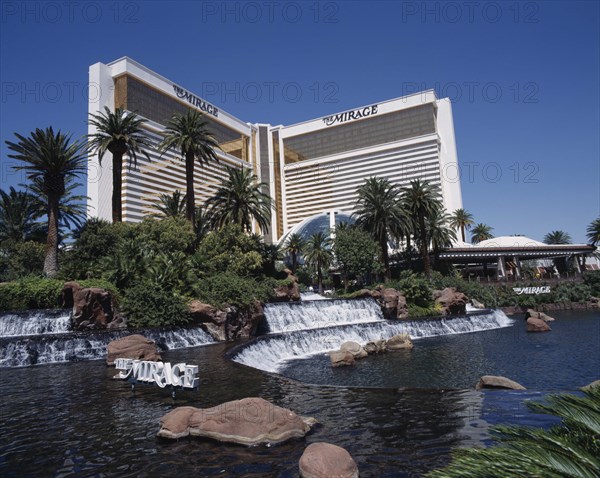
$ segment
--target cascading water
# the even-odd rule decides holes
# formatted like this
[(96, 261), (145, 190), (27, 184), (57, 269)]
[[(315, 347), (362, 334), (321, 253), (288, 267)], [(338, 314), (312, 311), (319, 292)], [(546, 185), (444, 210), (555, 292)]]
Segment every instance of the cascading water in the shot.
[(381, 309), (373, 299), (339, 300), (333, 300), (318, 300), (307, 302), (266, 304), (265, 309), (265, 316), (268, 333), (280, 333), (342, 325), (384, 321)]
[(31, 335), (54, 334), (66, 333), (70, 331), (70, 312), (65, 310), (49, 310), (51, 311), (18, 312), (2, 315), (0, 315), (0, 337)]
[[(360, 301), (338, 300), (318, 303), (322, 313), (329, 308), (337, 309), (334, 315), (337, 320), (324, 320), (322, 328), (317, 325), (312, 328), (303, 326), (318, 323), (303, 317), (305, 307), (312, 312), (313, 304), (297, 304), (282, 314), (280, 308), (275, 308), (275, 317), (270, 307), (265, 310), (266, 319), (270, 328), (272, 324), (285, 333), (263, 336), (237, 350), (231, 357), (236, 362), (270, 372), (278, 372), (287, 361), (306, 357), (338, 349), (343, 342), (354, 341), (363, 344), (373, 340), (387, 339), (399, 333), (407, 333), (414, 339), (444, 335), (468, 333), (510, 326), (513, 322), (500, 310), (487, 311), (474, 315), (447, 318), (404, 321), (389, 321), (383, 319), (376, 303), (371, 299), (364, 299)], [(357, 315), (344, 313), (343, 310), (355, 310), (354, 306), (374, 313), (372, 308), (377, 307), (379, 313), (374, 321), (372, 318), (356, 322)], [(352, 322), (343, 322), (343, 316)], [(362, 304), (353, 305), (356, 301)], [(366, 301), (372, 304), (366, 306)]]
[(198, 327), (188, 328), (147, 329), (131, 331), (112, 331), (69, 332), (69, 316), (63, 311), (37, 311), (24, 313), (8, 314), (0, 316), (0, 367), (12, 367), (61, 362), (101, 359), (105, 357), (107, 344), (111, 341), (133, 333), (139, 333), (156, 342), (161, 350), (175, 349), (198, 346), (214, 342), (211, 336)]

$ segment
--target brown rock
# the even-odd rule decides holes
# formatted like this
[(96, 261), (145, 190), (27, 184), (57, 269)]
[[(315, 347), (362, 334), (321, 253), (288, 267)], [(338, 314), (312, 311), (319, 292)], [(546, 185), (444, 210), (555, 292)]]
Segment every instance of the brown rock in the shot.
[(378, 340), (376, 341), (369, 342), (362, 348), (369, 354), (376, 354), (381, 353), (386, 351), (386, 341), (384, 340)]
[(475, 388), (478, 390), (483, 389), (500, 389), (523, 390), (527, 389), (518, 383), (511, 380), (505, 377), (499, 376), (495, 376), (487, 375), (481, 377)]
[(541, 319), (537, 318), (528, 318), (526, 322), (527, 324), (527, 332), (543, 332), (550, 331), (551, 329), (546, 322)]
[(62, 307), (67, 308), (72, 308), (74, 304), (74, 297), (75, 293), (82, 289), (78, 282), (70, 281), (72, 282), (66, 282), (63, 287), (61, 294), (61, 299)]
[(595, 380), (589, 384), (581, 388), (581, 389), (585, 391), (589, 391), (593, 388), (598, 387), (600, 387), (600, 380)]
[(240, 338), (247, 338), (256, 334), (259, 324), (264, 318), (264, 312), (262, 303), (256, 300), (248, 310), (241, 310), (234, 307), (228, 307), (224, 310), (220, 310), (208, 304), (205, 304), (197, 300), (192, 300), (188, 305), (188, 310), (194, 320), (200, 323), (201, 327), (217, 341), (233, 340)]
[(134, 334), (110, 342), (107, 346), (107, 365), (114, 365), (117, 358), (128, 358), (136, 360), (155, 361), (161, 361), (162, 359), (154, 341), (150, 340), (143, 336), (138, 334)]
[[(114, 316), (113, 303), (113, 299), (111, 293), (103, 289), (97, 288), (90, 288), (80, 289), (72, 288), (73, 294), (73, 304), (72, 319), (76, 329), (90, 328), (103, 329), (112, 321)], [(68, 299), (68, 293), (64, 291)], [(84, 321), (86, 325), (83, 325)]]
[(356, 342), (350, 341), (343, 343), (340, 347), (340, 352), (349, 352), (353, 355), (354, 359), (359, 359), (367, 357), (368, 353), (364, 350), (362, 346)]
[[(380, 298), (377, 299), (381, 305), (384, 317), (387, 319), (406, 319), (408, 316), (408, 309), (405, 297), (398, 291), (392, 288), (380, 288)], [(377, 298), (373, 293), (372, 297)]]
[(300, 295), (300, 291), (297, 277), (293, 275), (289, 269), (284, 269), (288, 274), (287, 278), (288, 282), (288, 285), (283, 285), (277, 286), (274, 290), (274, 298), (271, 300), (274, 302), (280, 302), (299, 301), (301, 297)]
[(279, 443), (295, 437), (303, 437), (317, 421), (312, 418), (299, 416), (290, 410), (275, 405), (261, 398), (246, 398), (241, 400), (224, 403), (215, 407), (204, 409), (199, 409), (192, 407), (180, 407), (166, 414), (160, 419), (161, 427), (157, 435), (166, 438), (176, 439), (190, 435), (211, 438), (222, 442), (237, 443), (250, 446), (262, 443)]
[(409, 314), (406, 298), (401, 294), (398, 297), (397, 313), (396, 315), (398, 320), (403, 320), (408, 318)]
[(401, 333), (394, 336), (386, 341), (386, 350), (391, 351), (401, 350), (406, 349), (413, 349), (413, 344), (411, 339), (408, 334)]
[(435, 303), (441, 305), (443, 315), (462, 315), (466, 314), (466, 305), (469, 301), (468, 297), (464, 294), (458, 291), (453, 287), (449, 287), (439, 291), (434, 291), (433, 296), (435, 300)]
[(299, 461), (300, 476), (303, 478), (358, 478), (359, 474), (357, 466), (350, 454), (343, 448), (332, 444), (321, 442), (317, 442), (309, 445), (305, 450)]
[(471, 303), (473, 307), (480, 309), (485, 309), (485, 305), (484, 304), (480, 302), (475, 299), (471, 299)]
[(332, 367), (337, 367), (350, 365), (354, 365), (355, 360), (353, 354), (349, 352), (345, 351), (333, 351), (328, 354), (330, 358)]

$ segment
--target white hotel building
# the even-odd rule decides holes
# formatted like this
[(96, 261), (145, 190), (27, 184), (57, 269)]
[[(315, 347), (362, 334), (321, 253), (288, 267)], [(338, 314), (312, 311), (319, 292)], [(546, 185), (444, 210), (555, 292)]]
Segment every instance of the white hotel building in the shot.
[[(270, 230), (265, 235), (266, 241), (277, 241), (296, 224), (316, 214), (335, 210), (351, 214), (356, 201), (356, 188), (370, 176), (387, 177), (392, 183), (403, 186), (413, 179), (425, 179), (439, 185), (445, 209), (450, 212), (462, 207), (462, 201), (451, 105), (447, 98), (438, 99), (432, 90), (378, 103), (288, 126), (244, 122), (138, 63), (126, 57), (108, 64), (96, 63), (89, 70), (90, 89), (98, 95), (90, 94), (89, 113), (94, 114), (119, 107), (135, 112), (146, 120), (146, 128), (158, 143), (166, 121), (176, 112), (182, 113), (191, 107), (203, 111), (210, 129), (220, 146), (217, 152), (220, 162), (196, 168), (196, 201), (201, 204), (212, 194), (225, 174), (224, 165), (252, 168), (276, 203)], [(171, 193), (178, 189), (185, 192), (184, 163), (175, 154), (167, 153), (160, 157), (155, 150), (149, 150), (150, 161), (139, 155), (137, 167), (125, 168), (123, 174), (123, 220), (134, 222), (153, 212), (152, 204), (161, 193)], [(111, 220), (112, 174), (108, 174), (111, 159), (108, 153), (100, 167), (97, 157), (91, 157), (88, 168), (88, 195), (91, 199), (89, 215)]]

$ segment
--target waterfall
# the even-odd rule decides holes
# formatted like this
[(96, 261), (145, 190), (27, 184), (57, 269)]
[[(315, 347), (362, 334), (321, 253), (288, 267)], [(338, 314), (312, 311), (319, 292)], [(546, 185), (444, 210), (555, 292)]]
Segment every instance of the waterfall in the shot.
[(70, 315), (69, 311), (61, 310), (49, 310), (51, 311), (17, 312), (8, 314), (0, 315), (0, 337), (34, 335), (66, 333), (70, 331)]
[(198, 327), (127, 330), (75, 332), (68, 332), (69, 315), (62, 311), (37, 311), (24, 313), (8, 314), (0, 316), (0, 367), (12, 367), (72, 361), (103, 359), (106, 355), (106, 347), (110, 341), (135, 333), (139, 333), (154, 341), (161, 350), (177, 349), (208, 344), (214, 342), (211, 336)]
[(265, 316), (268, 333), (279, 333), (341, 325), (375, 322), (384, 320), (381, 310), (373, 298), (346, 300), (318, 300), (307, 302), (266, 304), (265, 309)]
[[(338, 349), (343, 342), (354, 341), (363, 345), (370, 341), (389, 338), (400, 333), (407, 333), (414, 339), (444, 335), (468, 333), (510, 326), (513, 322), (502, 311), (494, 310), (482, 314), (449, 318), (402, 321), (377, 320), (372, 322), (356, 323), (303, 330), (280, 334), (260, 337), (235, 351), (231, 357), (236, 362), (270, 372), (278, 372), (286, 361), (310, 356)], [(303, 306), (294, 310), (300, 316), (303, 312)], [(304, 319), (299, 317), (296, 321), (300, 322)], [(270, 324), (271, 317), (266, 317)]]

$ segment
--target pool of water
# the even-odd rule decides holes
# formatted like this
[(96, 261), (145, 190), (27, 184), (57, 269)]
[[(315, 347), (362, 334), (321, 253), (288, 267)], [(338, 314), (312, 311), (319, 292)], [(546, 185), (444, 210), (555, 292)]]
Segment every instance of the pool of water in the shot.
[(414, 349), (372, 356), (356, 362), (353, 367), (332, 368), (328, 356), (322, 354), (299, 360), (289, 361), (281, 371), (283, 375), (299, 380), (313, 383), (350, 386), (400, 387), (413, 388), (468, 388), (474, 386), (481, 375), (503, 375), (511, 378), (529, 389), (544, 390), (560, 390), (575, 389), (600, 377), (600, 313), (588, 311), (562, 311), (552, 314), (558, 319), (550, 324), (552, 331), (548, 333), (527, 333), (525, 324), (521, 317), (515, 317), (513, 326), (474, 333), (433, 337), (415, 340)]
[[(116, 372), (102, 361), (93, 361), (0, 369), (0, 413), (2, 429), (0, 436), (0, 477), (46, 476), (151, 476), (298, 477), (298, 460), (309, 442), (326, 441), (345, 447), (357, 461), (362, 477), (415, 477), (448, 463), (453, 448), (489, 443), (489, 426), (498, 423), (517, 423), (545, 427), (554, 421), (549, 417), (528, 412), (525, 401), (542, 399), (547, 390), (572, 389), (598, 378), (599, 325), (589, 313), (563, 314), (550, 333), (521, 337), (521, 323), (502, 331), (492, 331), (441, 338), (424, 339), (416, 343), (412, 358), (394, 354), (366, 359), (361, 365), (349, 370), (336, 370), (331, 376), (347, 386), (328, 386), (309, 384), (242, 366), (223, 358), (226, 351), (234, 344), (219, 344), (166, 352), (163, 359), (198, 364), (202, 373), (200, 391), (179, 393), (174, 404), (168, 391), (140, 384), (134, 397), (127, 383), (110, 379)], [(193, 438), (167, 442), (156, 438), (160, 417), (178, 405), (206, 407), (250, 396), (259, 396), (304, 415), (316, 417), (320, 423), (307, 437), (275, 446), (242, 447)], [(529, 391), (476, 391), (469, 388), (476, 378), (463, 376), (478, 370), (472, 363), (489, 364), (484, 373), (503, 373), (531, 387)], [(366, 374), (370, 361), (373, 369), (394, 370), (409, 389), (353, 387), (347, 385), (363, 383), (355, 377)], [(301, 366), (292, 363), (286, 371), (291, 376), (295, 366), (300, 379)], [(411, 374), (404, 370), (412, 364), (422, 370)], [(531, 347), (518, 353), (520, 340)], [(313, 381), (325, 380), (321, 368)], [(395, 366), (382, 365), (386, 356)], [(428, 373), (425, 363), (430, 365), (429, 381), (422, 377)], [(511, 359), (506, 363), (493, 366), (494, 362)], [(578, 358), (566, 357), (567, 353), (577, 353)], [(455, 372), (439, 372), (447, 366)], [(580, 344), (564, 345), (575, 339)], [(535, 382), (529, 378), (542, 374)]]

